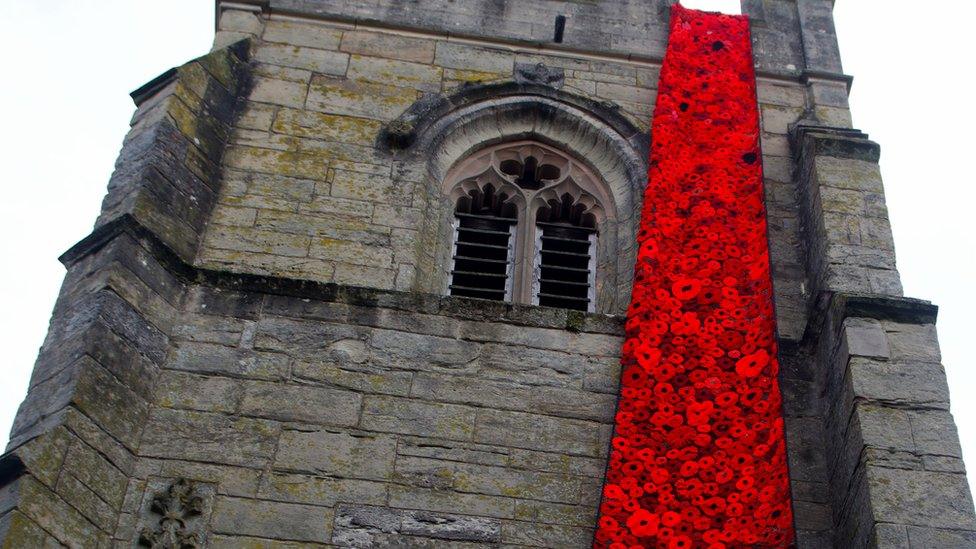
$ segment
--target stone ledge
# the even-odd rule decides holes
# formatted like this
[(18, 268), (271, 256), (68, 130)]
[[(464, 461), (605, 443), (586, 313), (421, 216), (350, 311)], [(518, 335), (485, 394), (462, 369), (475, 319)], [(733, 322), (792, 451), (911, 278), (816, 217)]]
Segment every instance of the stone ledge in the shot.
[(379, 307), (411, 312), (433, 313), (468, 320), (499, 321), (522, 326), (562, 329), (582, 333), (623, 334), (624, 317), (530, 305), (506, 303), (460, 297), (376, 289), (301, 279), (243, 274), (199, 268), (185, 262), (150, 230), (129, 214), (125, 214), (99, 227), (58, 258), (67, 268), (98, 251), (119, 235), (128, 234), (153, 255), (170, 273), (187, 282), (202, 284), (228, 290), (243, 291), (362, 306)]
[(855, 129), (828, 126), (807, 120), (802, 120), (790, 126), (789, 131), (790, 142), (798, 159), (797, 164), (801, 165), (803, 156), (815, 157), (820, 156), (827, 156), (851, 159), (877, 163), (880, 158), (880, 144), (870, 140), (868, 134)]

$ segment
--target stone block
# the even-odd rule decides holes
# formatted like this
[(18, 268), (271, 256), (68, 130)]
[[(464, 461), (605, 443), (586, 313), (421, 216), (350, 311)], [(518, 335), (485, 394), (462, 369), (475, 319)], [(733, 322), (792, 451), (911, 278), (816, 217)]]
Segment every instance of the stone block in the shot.
[(184, 459), (249, 467), (261, 467), (271, 459), (278, 434), (278, 425), (268, 421), (246, 418), (236, 418), (218, 414), (157, 408), (152, 411), (144, 433), (140, 450), (143, 455), (171, 459)]
[(786, 86), (760, 81), (757, 86), (757, 94), (759, 102), (763, 104), (767, 104), (798, 108), (804, 108), (806, 101), (806, 90), (800, 86)]
[(262, 31), (263, 25), (260, 19), (252, 12), (240, 10), (228, 9), (222, 11), (217, 27), (222, 31), (230, 31), (243, 33), (255, 36), (260, 35)]
[(814, 160), (815, 173), (818, 184), (844, 189), (856, 190), (877, 193), (883, 193), (883, 185), (879, 167), (877, 163), (868, 161), (828, 156), (817, 156)]
[(358, 393), (325, 387), (254, 381), (249, 381), (244, 383), (244, 392), (240, 407), (240, 413), (247, 416), (267, 418), (282, 421), (290, 421), (339, 426), (353, 426), (358, 423), (362, 397)]
[(562, 503), (577, 503), (581, 496), (581, 483), (578, 477), (528, 471), (521, 471), (509, 468), (469, 464), (459, 464), (454, 467), (454, 489), (459, 491), (512, 497)]
[(121, 507), (128, 482), (127, 476), (112, 463), (87, 444), (79, 440), (72, 444), (64, 458), (64, 471), (73, 476), (85, 486), (116, 510)]
[(293, 474), (273, 473), (266, 480), (258, 493), (259, 498), (281, 501), (333, 507), (342, 502), (372, 505), (384, 505), (387, 497), (387, 487), (385, 483), (356, 479), (323, 477)]
[(485, 409), (479, 412), (477, 426), (474, 433), (475, 442), (535, 450), (566, 453), (597, 457), (605, 455), (608, 448), (611, 426), (594, 422), (507, 411)]
[(843, 331), (843, 341), (848, 355), (854, 357), (862, 357), (886, 359), (890, 357), (887, 338), (881, 322), (873, 319), (849, 318), (844, 320)]
[(928, 454), (938, 456), (962, 457), (960, 444), (955, 424), (952, 416), (948, 411), (936, 410), (921, 410), (917, 411), (909, 411), (908, 415), (911, 423), (914, 442), (917, 454)]
[(315, 73), (339, 76), (346, 74), (346, 69), (349, 63), (349, 55), (341, 52), (287, 45), (271, 44), (264, 44), (257, 48), (253, 56), (256, 61), (269, 64), (278, 65), (311, 71)]
[(599, 98), (617, 101), (645, 105), (653, 105), (655, 100), (656, 95), (654, 90), (631, 85), (611, 83), (609, 82), (598, 82), (596, 85), (596, 94)]
[(897, 450), (911, 452), (915, 450), (912, 437), (911, 423), (908, 412), (899, 409), (861, 404), (856, 404), (852, 421), (856, 421), (862, 440), (865, 445), (881, 449)]
[(254, 343), (255, 349), (264, 349), (281, 351), (297, 357), (320, 358), (329, 354), (331, 346), (337, 342), (348, 341), (348, 345), (355, 345), (352, 341), (363, 341), (367, 336), (367, 330), (356, 325), (310, 321), (302, 321), (286, 318), (266, 316), (257, 323)]
[(377, 480), (388, 479), (392, 473), (396, 442), (392, 436), (309, 428), (298, 429), (287, 429), (283, 431), (276, 456), (274, 466), (276, 470), (312, 473), (316, 475), (324, 475)]
[(281, 379), (287, 375), (289, 359), (287, 355), (276, 353), (244, 350), (226, 346), (206, 343), (182, 342), (175, 345), (173, 360), (169, 363), (169, 368), (200, 374), (224, 374), (249, 378), (270, 380)]
[(484, 543), (497, 543), (500, 539), (500, 522), (489, 518), (426, 512), (425, 510), (405, 513), (402, 519), (400, 530), (404, 534), (428, 538)]
[(221, 496), (217, 498), (214, 509), (212, 528), (214, 532), (237, 535), (248, 535), (266, 537), (282, 540), (328, 543), (331, 538), (331, 527), (333, 520), (333, 510), (323, 507)]
[(377, 329), (372, 331), (370, 342), (375, 364), (395, 368), (425, 370), (431, 367), (449, 367), (453, 369), (462, 370), (478, 358), (481, 346), (458, 339), (390, 330)]
[(907, 527), (902, 524), (878, 523), (874, 525), (871, 541), (874, 547), (881, 549), (909, 549), (910, 547), (907, 535)]
[(163, 371), (157, 383), (157, 392), (156, 403), (162, 407), (231, 413), (237, 410), (242, 394), (242, 386), (239, 380), (223, 377), (198, 375), (175, 371)]
[(589, 546), (592, 542), (594, 531), (590, 528), (582, 528), (573, 526), (545, 524), (515, 521), (504, 521), (502, 525), (502, 542), (506, 544), (537, 547), (580, 547)]
[(372, 214), (374, 205), (368, 201), (353, 200), (328, 196), (316, 196), (307, 204), (302, 205), (299, 211), (303, 213), (324, 214), (330, 216), (335, 216), (349, 218), (369, 218)]
[(800, 119), (803, 113), (803, 107), (784, 107), (776, 105), (761, 105), (761, 109), (762, 129), (767, 132), (775, 134), (788, 134), (789, 125), (794, 123)]
[(529, 450), (512, 447), (509, 451), (509, 458), (508, 465), (515, 468), (550, 472), (568, 475), (603, 479), (606, 465), (602, 459), (581, 456)]
[(503, 466), (509, 463), (509, 457), (511, 452), (510, 448), (476, 444), (467, 442), (443, 440), (439, 440), (423, 437), (401, 436), (397, 446), (397, 455), (401, 456), (431, 458), (435, 460), (444, 461), (477, 464)]
[(336, 114), (356, 116), (388, 121), (397, 117), (418, 99), (418, 91), (412, 88), (396, 87), (383, 80), (378, 83), (314, 76), (309, 87), (307, 107), (313, 110)]
[(798, 500), (794, 500), (793, 506), (795, 517), (795, 524), (796, 528), (804, 530), (820, 531), (829, 530), (832, 525), (831, 509), (829, 505)]
[(390, 492), (389, 505), (394, 508), (411, 509), (463, 514), (486, 517), (503, 518), (510, 518), (514, 516), (514, 499), (507, 497), (459, 493), (447, 490), (437, 490), (390, 484)]
[(358, 143), (369, 145), (375, 140), (381, 126), (380, 122), (371, 119), (337, 115), (333, 115), (311, 111), (282, 108), (277, 112), (272, 128), (274, 132), (303, 137), (333, 141)]
[(434, 64), (443, 67), (511, 75), (514, 67), (515, 56), (513, 52), (495, 49), (483, 48), (459, 43), (443, 42), (437, 42)]
[(870, 493), (871, 506), (876, 521), (896, 523), (927, 527), (967, 530), (976, 530), (976, 516), (973, 511), (973, 501), (964, 475), (874, 467), (868, 467), (866, 472)]
[(69, 474), (62, 474), (58, 481), (55, 491), (64, 501), (76, 509), (102, 531), (109, 532), (113, 530), (118, 520), (118, 511), (106, 502), (102, 498), (74, 476)]
[(372, 219), (373, 223), (396, 228), (415, 229), (421, 225), (422, 217), (421, 209), (411, 207), (382, 204), (376, 204)]
[(440, 92), (443, 69), (439, 67), (403, 61), (377, 58), (358, 55), (352, 55), (349, 59), (349, 65), (347, 76), (348, 80), (356, 80), (430, 92)]
[(941, 356), (935, 324), (902, 324), (884, 320), (883, 325), (887, 333), (892, 353), (892, 360), (902, 360), (937, 363), (941, 361)]
[(14, 511), (0, 515), (0, 538), (4, 543), (3, 548), (32, 547), (58, 547), (62, 545), (58, 540), (50, 535), (35, 522), (19, 511)]
[(345, 170), (336, 170), (332, 182), (332, 196), (341, 198), (374, 202), (386, 202), (401, 190), (387, 177), (378, 176)]
[(411, 396), (427, 399), (488, 407), (494, 409), (505, 409), (539, 413), (556, 416), (593, 420), (610, 423), (615, 412), (616, 396), (561, 388), (538, 386), (525, 386), (517, 383), (480, 380), (469, 377), (420, 373), (414, 379)]
[(458, 440), (469, 440), (474, 432), (476, 409), (465, 406), (385, 396), (372, 396), (366, 395), (361, 423), (362, 428), (374, 431), (427, 436)]
[(300, 108), (304, 105), (309, 89), (307, 83), (266, 78), (255, 78), (249, 99), (256, 102)]
[(277, 107), (266, 104), (247, 102), (244, 107), (242, 112), (235, 123), (238, 128), (265, 131), (269, 130)]
[(906, 531), (910, 549), (960, 549), (976, 547), (976, 532), (968, 530), (940, 529), (909, 526)]
[(853, 393), (856, 397), (879, 401), (896, 406), (921, 406), (948, 409), (949, 403), (949, 393), (943, 367), (939, 364), (921, 363), (890, 363), (855, 357), (848, 364)]
[[(74, 544), (79, 547), (95, 547), (108, 542), (108, 535), (99, 529), (74, 508), (53, 492), (29, 476), (24, 476), (18, 481), (20, 498), (17, 510), (63, 544)], [(29, 531), (29, 527), (25, 523), (24, 528)]]
[(247, 497), (253, 497), (256, 493), (261, 480), (262, 471), (257, 469), (216, 464), (179, 460), (167, 460), (158, 460), (153, 474), (168, 478), (182, 478), (193, 479), (202, 483), (212, 484), (216, 493), (234, 496)]
[(393, 289), (394, 283), (397, 271), (391, 268), (380, 268), (358, 265), (340, 263), (335, 265), (334, 282), (340, 284), (379, 289)]
[(430, 63), (434, 60), (435, 44), (433, 40), (381, 33), (361, 31), (348, 31), (343, 34), (340, 50), (348, 53), (423, 63)]
[[(413, 376), (412, 372), (382, 370), (369, 367), (357, 367), (347, 353), (361, 353), (364, 361), (366, 357), (364, 343), (352, 340), (343, 340), (332, 345), (329, 352), (335, 357), (335, 362), (307, 361), (296, 361), (293, 367), (293, 376), (299, 379), (327, 384), (369, 394), (383, 394), (399, 396), (408, 396)], [(358, 347), (350, 350), (350, 346)], [(357, 348), (362, 345), (362, 349)]]
[(579, 505), (568, 505), (556, 503), (527, 500), (516, 500), (515, 519), (523, 521), (546, 524), (557, 524), (586, 527), (591, 527), (596, 524), (597, 516), (597, 511), (595, 507)]
[(235, 227), (250, 227), (254, 226), (257, 215), (257, 210), (252, 208), (241, 208), (225, 206), (215, 209), (211, 222), (217, 225), (223, 225)]
[(312, 78), (312, 72), (308, 70), (264, 63), (254, 62), (253, 76), (257, 78), (263, 78), (293, 82), (308, 85)]
[[(241, 170), (258, 172), (266, 174), (281, 175), (319, 181), (328, 181), (327, 158), (315, 153), (284, 151), (253, 147), (239, 146), (233, 146), (228, 148), (225, 154), (224, 161), (227, 166)], [(245, 206), (249, 204), (238, 203), (239, 206)]]
[(386, 268), (391, 266), (393, 259), (393, 250), (388, 247), (367, 245), (359, 242), (326, 237), (318, 236), (313, 238), (308, 253), (309, 257), (355, 265)]
[(262, 39), (267, 42), (274, 42), (286, 44), (293, 46), (302, 46), (324, 50), (334, 50), (338, 49), (342, 35), (341, 30), (310, 22), (285, 21), (281, 20), (269, 20), (265, 26)]

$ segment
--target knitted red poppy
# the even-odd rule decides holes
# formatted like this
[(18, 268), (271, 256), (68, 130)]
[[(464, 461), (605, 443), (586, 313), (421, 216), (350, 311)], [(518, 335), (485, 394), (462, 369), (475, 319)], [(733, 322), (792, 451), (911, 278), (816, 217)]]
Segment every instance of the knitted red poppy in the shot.
[(676, 6), (672, 7), (670, 39), (662, 70), (654, 115), (649, 180), (644, 199), (633, 294), (622, 352), (622, 389), (595, 543), (597, 547), (690, 549), (700, 547), (786, 547), (794, 539), (777, 370), (775, 330), (763, 194), (757, 101), (747, 18), (700, 12)]

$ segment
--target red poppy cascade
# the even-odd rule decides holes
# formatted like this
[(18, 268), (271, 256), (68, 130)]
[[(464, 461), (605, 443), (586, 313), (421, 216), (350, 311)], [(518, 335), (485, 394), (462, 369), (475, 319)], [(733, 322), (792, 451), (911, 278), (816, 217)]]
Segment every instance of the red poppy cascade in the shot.
[(747, 17), (698, 12), (676, 5), (672, 8), (669, 44), (662, 69), (653, 123), (649, 179), (643, 204), (637, 265), (622, 354), (621, 393), (594, 546), (621, 549), (640, 547), (674, 549), (791, 546), (794, 536), (784, 440), (765, 212), (754, 70)]

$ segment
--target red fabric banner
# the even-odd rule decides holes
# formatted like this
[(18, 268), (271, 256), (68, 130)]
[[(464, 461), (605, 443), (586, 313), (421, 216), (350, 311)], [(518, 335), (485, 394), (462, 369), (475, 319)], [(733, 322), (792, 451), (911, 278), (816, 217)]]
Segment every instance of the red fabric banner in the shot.
[(623, 349), (621, 394), (594, 546), (617, 549), (640, 547), (673, 548), (790, 547), (794, 538), (784, 437), (763, 188), (757, 102), (748, 18), (688, 10), (678, 5), (672, 8), (669, 44), (662, 69), (653, 121), (650, 167), (638, 239), (639, 251)]

